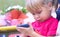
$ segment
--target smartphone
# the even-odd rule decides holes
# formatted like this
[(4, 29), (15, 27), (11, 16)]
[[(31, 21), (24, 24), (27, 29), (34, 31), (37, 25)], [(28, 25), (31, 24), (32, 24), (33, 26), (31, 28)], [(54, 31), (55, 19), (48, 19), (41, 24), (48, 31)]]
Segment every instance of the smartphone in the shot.
[(19, 27), (23, 27), (28, 28), (30, 26), (27, 24), (21, 24), (17, 26)]

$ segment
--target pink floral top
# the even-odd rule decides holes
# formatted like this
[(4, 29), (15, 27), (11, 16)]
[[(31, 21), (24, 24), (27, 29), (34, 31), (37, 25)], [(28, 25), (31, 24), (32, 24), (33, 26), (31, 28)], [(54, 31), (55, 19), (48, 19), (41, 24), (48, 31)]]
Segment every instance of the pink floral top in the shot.
[(39, 34), (45, 36), (55, 36), (56, 34), (56, 32), (58, 24), (58, 20), (52, 17), (49, 18), (49, 19), (43, 22), (37, 21), (33, 22), (32, 25), (35, 31)]

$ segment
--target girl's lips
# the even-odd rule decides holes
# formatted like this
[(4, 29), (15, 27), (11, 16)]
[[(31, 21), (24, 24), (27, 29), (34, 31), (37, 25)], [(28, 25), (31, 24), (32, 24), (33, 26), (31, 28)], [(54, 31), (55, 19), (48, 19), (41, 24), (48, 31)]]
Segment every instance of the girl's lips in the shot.
[(35, 20), (40, 20), (40, 18), (39, 18)]

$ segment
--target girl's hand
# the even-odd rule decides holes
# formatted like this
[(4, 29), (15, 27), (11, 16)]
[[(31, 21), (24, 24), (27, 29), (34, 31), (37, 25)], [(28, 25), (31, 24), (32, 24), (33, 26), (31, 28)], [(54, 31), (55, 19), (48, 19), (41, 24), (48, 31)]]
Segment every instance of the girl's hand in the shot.
[(33, 24), (29, 23), (30, 27), (29, 28), (21, 27), (17, 27), (17, 30), (21, 33), (28, 35), (30, 35), (33, 31), (34, 33), (34, 31), (31, 25)]
[(31, 25), (33, 24), (29, 23), (30, 27), (29, 25), (29, 28), (21, 27), (17, 27), (17, 30), (21, 33), (26, 35), (22, 35), (25, 37), (25, 36), (36, 37), (45, 37), (39, 34), (34, 31), (32, 26)]

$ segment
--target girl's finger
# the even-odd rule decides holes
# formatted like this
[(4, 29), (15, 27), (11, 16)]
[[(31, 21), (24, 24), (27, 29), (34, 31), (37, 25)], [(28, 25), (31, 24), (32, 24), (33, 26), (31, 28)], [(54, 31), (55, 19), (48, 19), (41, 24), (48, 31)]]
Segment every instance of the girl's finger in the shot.
[(28, 22), (29, 25), (31, 29), (33, 29), (32, 24), (33, 23)]
[(23, 30), (27, 30), (28, 28), (21, 27), (17, 27), (17, 29)]

